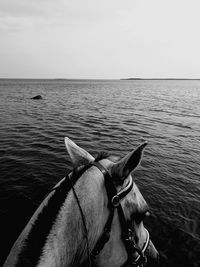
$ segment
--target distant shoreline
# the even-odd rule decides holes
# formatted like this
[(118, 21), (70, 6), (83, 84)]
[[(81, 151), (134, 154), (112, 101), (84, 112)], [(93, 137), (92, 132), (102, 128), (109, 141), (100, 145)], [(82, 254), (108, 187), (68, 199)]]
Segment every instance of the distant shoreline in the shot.
[(88, 78), (0, 78), (0, 81), (10, 80), (16, 80), (20, 81), (21, 80), (38, 81), (42, 80), (55, 81), (84, 81), (91, 80), (102, 81), (107, 80), (107, 81), (111, 80), (120, 81), (130, 81), (155, 80), (200, 80), (200, 78), (121, 78), (111, 79), (113, 78), (107, 79), (103, 79), (97, 78), (99, 79), (90, 78), (86, 79)]
[(200, 80), (200, 78), (122, 78), (119, 80)]

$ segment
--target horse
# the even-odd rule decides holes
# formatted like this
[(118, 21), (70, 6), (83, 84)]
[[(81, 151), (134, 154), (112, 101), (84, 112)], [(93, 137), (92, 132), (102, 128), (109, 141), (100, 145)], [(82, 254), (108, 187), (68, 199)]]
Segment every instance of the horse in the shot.
[(121, 159), (115, 156), (107, 155), (103, 153), (94, 158), (91, 154), (76, 144), (70, 139), (65, 136), (65, 144), (69, 155), (73, 165), (73, 169), (59, 182), (54, 186), (44, 199), (14, 244), (3, 266), (6, 267), (19, 267), (23, 266), (32, 267), (73, 267), (77, 266), (100, 267), (126, 267), (133, 266), (137, 267), (150, 266), (157, 266), (159, 261), (159, 254), (149, 237), (149, 233), (143, 223), (144, 218), (149, 214), (149, 208), (133, 179), (131, 173), (139, 164), (141, 159), (143, 150), (147, 143), (146, 141)]

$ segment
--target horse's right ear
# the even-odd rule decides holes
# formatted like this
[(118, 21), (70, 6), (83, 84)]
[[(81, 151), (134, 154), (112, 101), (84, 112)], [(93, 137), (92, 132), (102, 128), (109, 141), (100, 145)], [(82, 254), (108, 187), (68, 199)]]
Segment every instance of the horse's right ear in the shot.
[(78, 167), (82, 165), (85, 165), (93, 161), (94, 161), (94, 157), (85, 150), (75, 144), (72, 140), (67, 137), (65, 137), (65, 144), (69, 155), (74, 167)]
[(125, 178), (127, 178), (130, 173), (139, 165), (142, 155), (143, 150), (147, 144), (147, 142), (145, 142), (141, 145), (135, 150), (130, 153), (118, 162), (114, 164), (111, 170), (111, 173), (117, 183), (121, 183), (123, 182)]

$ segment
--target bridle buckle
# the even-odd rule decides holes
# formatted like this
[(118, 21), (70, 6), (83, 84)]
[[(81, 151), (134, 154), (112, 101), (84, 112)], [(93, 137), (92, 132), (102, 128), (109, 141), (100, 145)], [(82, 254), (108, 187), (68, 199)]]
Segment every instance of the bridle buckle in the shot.
[(123, 238), (126, 243), (131, 246), (135, 247), (137, 245), (135, 243), (133, 231), (129, 228), (128, 228), (126, 232), (123, 234)]
[(144, 267), (147, 263), (147, 257), (143, 254), (145, 253), (141, 253), (137, 261), (133, 262), (133, 266), (142, 267)]
[(113, 196), (111, 202), (114, 207), (118, 207), (120, 203), (120, 197), (118, 195), (114, 195), (116, 196)]

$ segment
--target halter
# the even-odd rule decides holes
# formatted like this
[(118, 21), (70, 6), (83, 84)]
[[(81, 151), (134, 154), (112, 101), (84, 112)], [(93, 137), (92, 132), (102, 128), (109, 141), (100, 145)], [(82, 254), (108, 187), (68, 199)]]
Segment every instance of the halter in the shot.
[[(149, 245), (150, 239), (148, 230), (145, 227), (146, 236), (146, 240), (142, 249), (140, 249), (135, 240), (135, 236), (130, 224), (130, 222), (126, 221), (124, 213), (120, 202), (131, 190), (133, 187), (133, 181), (131, 176), (126, 187), (119, 192), (117, 192), (116, 188), (112, 180), (113, 180), (107, 169), (98, 162), (93, 161), (81, 170), (81, 174), (75, 175), (75, 181), (73, 180), (74, 176), (72, 173), (72, 178), (67, 177), (71, 184), (72, 189), (78, 204), (80, 211), (84, 227), (86, 236), (88, 255), (89, 261), (91, 267), (91, 258), (95, 258), (101, 251), (107, 242), (109, 241), (112, 224), (115, 209), (117, 209), (121, 227), (122, 231), (122, 239), (127, 252), (128, 257), (127, 261), (120, 267), (143, 267), (147, 262), (147, 257), (144, 255)], [(73, 185), (83, 173), (85, 171), (92, 166), (96, 166), (102, 173), (104, 177), (105, 184), (108, 200), (108, 207), (110, 211), (109, 215), (102, 234), (98, 240), (92, 252), (89, 252), (89, 244), (85, 218), (78, 198)], [(137, 257), (135, 257), (135, 252), (137, 252)]]

